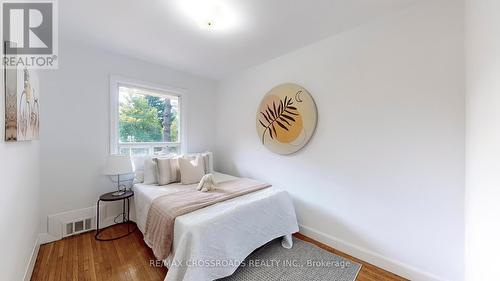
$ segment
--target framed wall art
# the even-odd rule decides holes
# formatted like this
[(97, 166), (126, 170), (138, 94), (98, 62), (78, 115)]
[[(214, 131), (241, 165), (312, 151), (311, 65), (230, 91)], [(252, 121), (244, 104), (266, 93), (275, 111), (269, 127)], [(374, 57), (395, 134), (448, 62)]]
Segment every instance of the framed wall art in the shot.
[(39, 137), (40, 117), (38, 77), (35, 71), (25, 68), (8, 68), (4, 67), (4, 79), (5, 109), (5, 141), (10, 142), (37, 140)]

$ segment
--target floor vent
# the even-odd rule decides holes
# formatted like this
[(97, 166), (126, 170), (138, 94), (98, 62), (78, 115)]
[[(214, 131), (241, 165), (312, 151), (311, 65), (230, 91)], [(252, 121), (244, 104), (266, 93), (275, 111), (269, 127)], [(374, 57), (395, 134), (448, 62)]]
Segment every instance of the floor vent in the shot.
[(90, 218), (84, 218), (69, 222), (64, 223), (63, 232), (63, 237), (67, 237), (73, 235), (89, 231), (93, 229), (92, 224), (93, 226), (93, 218), (89, 217)]

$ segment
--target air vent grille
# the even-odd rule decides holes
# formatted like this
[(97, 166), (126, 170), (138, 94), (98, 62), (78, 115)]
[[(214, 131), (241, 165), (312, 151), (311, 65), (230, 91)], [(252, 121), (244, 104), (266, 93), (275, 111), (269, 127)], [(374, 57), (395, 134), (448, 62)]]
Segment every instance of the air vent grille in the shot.
[(92, 227), (91, 221), (92, 222), (91, 218), (87, 218), (86, 220), (85, 218), (85, 227), (83, 227), (87, 230), (90, 230)]
[(70, 223), (66, 224), (66, 232), (69, 236), (70, 235), (74, 233), (73, 227), (73, 223)]
[(90, 217), (88, 218), (84, 218), (78, 219), (74, 221), (67, 222), (63, 224), (63, 237), (67, 237), (73, 235), (89, 231), (93, 229), (93, 219), (94, 218)]

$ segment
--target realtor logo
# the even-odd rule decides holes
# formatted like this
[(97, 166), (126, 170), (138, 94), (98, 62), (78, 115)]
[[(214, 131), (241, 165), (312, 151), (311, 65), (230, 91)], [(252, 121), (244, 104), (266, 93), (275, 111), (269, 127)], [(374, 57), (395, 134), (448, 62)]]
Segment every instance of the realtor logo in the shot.
[(2, 1), (2, 40), (4, 44), (4, 52), (3, 63), (7, 68), (11, 67), (15, 68), (19, 67), (28, 68), (57, 68), (57, 39), (56, 2), (50, 1), (25, 2), (23, 1)]

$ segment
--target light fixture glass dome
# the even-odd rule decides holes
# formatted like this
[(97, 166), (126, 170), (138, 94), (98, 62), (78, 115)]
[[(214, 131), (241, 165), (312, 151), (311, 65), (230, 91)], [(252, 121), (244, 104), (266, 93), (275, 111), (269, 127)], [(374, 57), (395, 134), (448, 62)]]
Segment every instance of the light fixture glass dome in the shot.
[(234, 11), (229, 8), (224, 1), (218, 0), (178, 0), (180, 6), (186, 15), (196, 22), (200, 28), (211, 30), (227, 30), (233, 28), (237, 25), (237, 19)]

